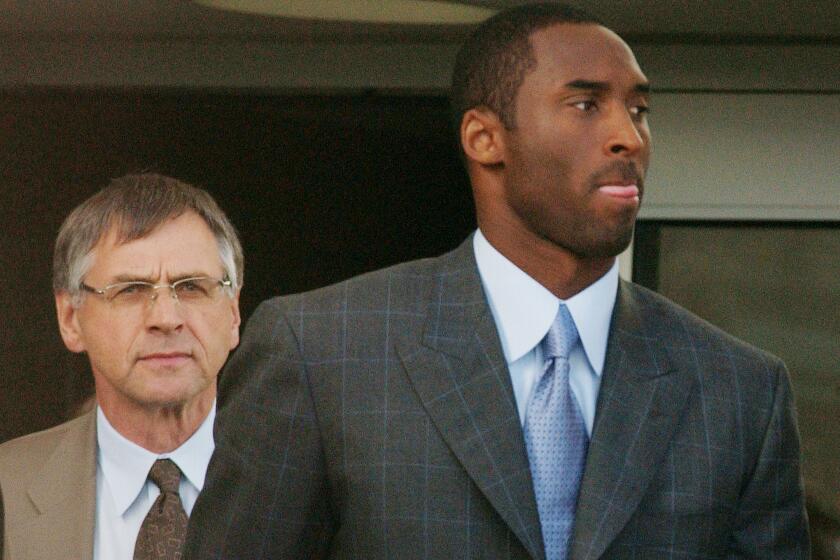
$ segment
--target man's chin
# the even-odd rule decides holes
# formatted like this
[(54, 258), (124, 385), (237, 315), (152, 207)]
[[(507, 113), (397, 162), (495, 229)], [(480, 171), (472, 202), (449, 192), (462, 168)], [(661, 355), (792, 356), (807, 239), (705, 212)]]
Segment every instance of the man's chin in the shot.
[(170, 379), (164, 382), (151, 383), (141, 390), (135, 391), (132, 397), (135, 402), (142, 407), (150, 410), (159, 409), (181, 409), (196, 401), (207, 388), (203, 386), (198, 386), (195, 381), (179, 380)]
[(622, 253), (629, 247), (633, 237), (634, 228), (631, 227), (620, 231), (594, 239), (587, 243), (578, 245), (573, 251), (579, 256), (585, 258), (603, 259), (616, 257)]
[(150, 410), (170, 409), (177, 410), (183, 409), (189, 404), (190, 400), (187, 396), (178, 394), (174, 395), (159, 394), (147, 395), (138, 396), (135, 400), (141, 407)]

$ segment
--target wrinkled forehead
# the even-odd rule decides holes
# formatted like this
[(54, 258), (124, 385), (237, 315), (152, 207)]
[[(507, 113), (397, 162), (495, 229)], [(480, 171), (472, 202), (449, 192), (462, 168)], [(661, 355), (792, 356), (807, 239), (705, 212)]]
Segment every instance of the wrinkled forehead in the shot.
[(641, 83), (646, 83), (647, 79), (641, 69), (630, 47), (614, 32), (600, 25), (594, 24), (583, 24), (561, 23), (542, 28), (531, 34), (530, 41), (536, 64), (535, 71), (542, 71), (560, 79), (583, 79), (610, 82), (618, 80)]

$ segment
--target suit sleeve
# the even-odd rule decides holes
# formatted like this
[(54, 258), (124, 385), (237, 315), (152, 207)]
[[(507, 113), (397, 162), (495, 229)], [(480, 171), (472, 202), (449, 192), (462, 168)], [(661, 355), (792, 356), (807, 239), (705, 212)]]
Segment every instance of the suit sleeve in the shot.
[(810, 558), (807, 515), (805, 511), (800, 455), (800, 445), (792, 394), (788, 373), (780, 362), (775, 369), (775, 391), (771, 413), (758, 457), (752, 473), (744, 487), (735, 517), (729, 553), (729, 559), (765, 560), (771, 558), (778, 560)]
[(214, 431), (216, 447), (209, 466), (205, 485), (192, 512), (184, 555), (184, 559), (286, 559), (311, 558), (327, 546), (331, 532), (323, 457), (306, 373), (295, 336), (282, 313), (280, 299), (262, 303), (249, 322), (241, 345), (220, 377), (218, 411)]

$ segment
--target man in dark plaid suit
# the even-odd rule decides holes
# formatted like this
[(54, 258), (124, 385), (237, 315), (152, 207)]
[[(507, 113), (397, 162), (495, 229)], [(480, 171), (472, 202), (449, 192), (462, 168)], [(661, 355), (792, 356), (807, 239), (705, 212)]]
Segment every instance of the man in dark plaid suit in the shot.
[[(251, 318), (241, 346), (221, 379), (216, 451), (191, 522), (186, 558), (522, 559), (711, 558), (791, 559), (808, 557), (807, 523), (803, 505), (798, 437), (788, 376), (781, 361), (729, 336), (659, 296), (618, 278), (615, 259), (631, 239), (649, 159), (648, 84), (629, 48), (618, 36), (577, 10), (555, 5), (530, 5), (503, 12), (482, 25), (459, 52), (453, 80), (453, 106), (476, 204), (479, 231), (452, 253), (368, 274), (318, 291), (266, 301)], [(588, 443), (582, 474), (564, 482), (579, 490), (568, 544), (551, 553), (537, 500), (547, 482), (537, 482), (525, 436), (542, 360), (541, 340), (560, 307), (567, 308), (580, 336), (569, 355), (569, 384)]]

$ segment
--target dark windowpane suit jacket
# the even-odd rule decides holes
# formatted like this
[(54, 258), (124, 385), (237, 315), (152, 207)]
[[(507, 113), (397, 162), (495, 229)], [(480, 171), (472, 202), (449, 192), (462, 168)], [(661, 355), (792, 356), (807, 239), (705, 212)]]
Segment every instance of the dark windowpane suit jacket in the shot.
[[(221, 378), (216, 451), (210, 465), (206, 486), (193, 512), (186, 551), (187, 559), (545, 559), (542, 538), (524, 441), (509, 376), (494, 323), (483, 293), (469, 239), (452, 253), (379, 271), (310, 293), (270, 300), (261, 305), (250, 321), (241, 346)], [(737, 558), (776, 559), (806, 558), (808, 545), (799, 462), (799, 446), (788, 376), (779, 360), (738, 341), (647, 290), (622, 281), (611, 327), (605, 368), (578, 506), (571, 559)]]

